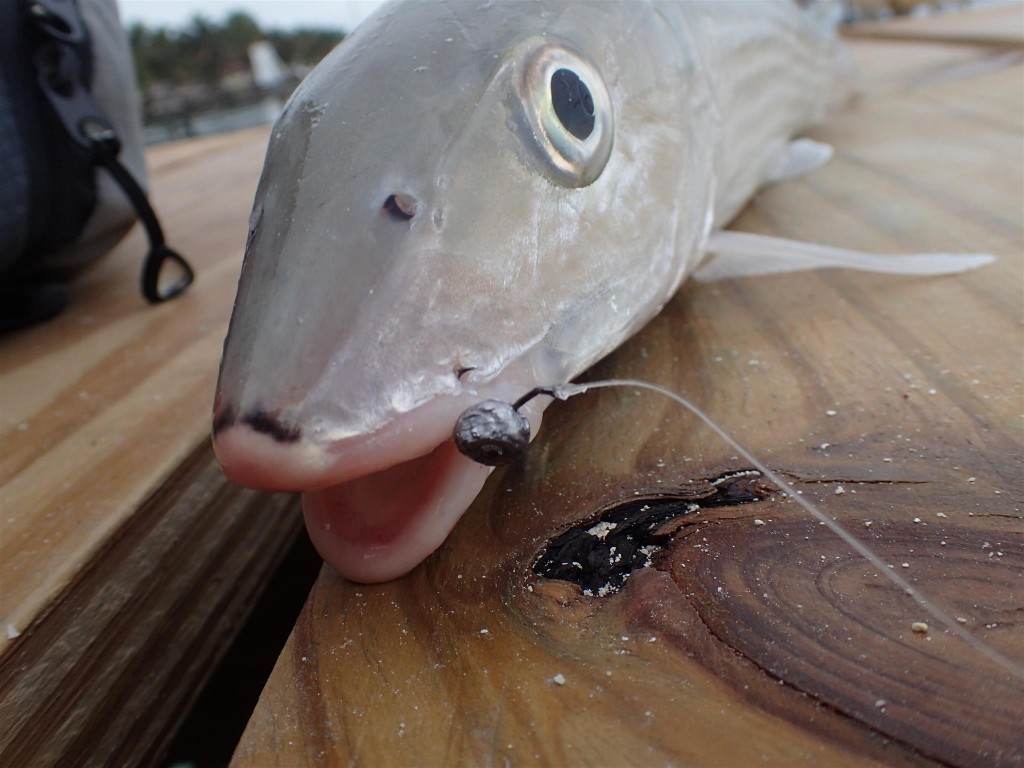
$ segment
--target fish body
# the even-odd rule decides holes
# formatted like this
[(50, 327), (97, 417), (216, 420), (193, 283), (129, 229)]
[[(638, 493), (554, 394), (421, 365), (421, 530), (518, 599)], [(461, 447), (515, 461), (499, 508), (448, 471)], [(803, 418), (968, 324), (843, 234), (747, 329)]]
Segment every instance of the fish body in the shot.
[[(405, 573), (438, 547), (481, 488), (489, 471), (458, 454), (449, 437), (462, 409), (484, 399), (514, 400), (534, 386), (568, 381), (622, 343), (655, 315), (705, 257), (708, 241), (774, 173), (793, 136), (821, 117), (839, 89), (839, 51), (832, 25), (793, 2), (406, 2), (388, 4), (365, 22), (300, 84), (275, 126), (255, 200), (244, 263), (220, 372), (214, 417), (214, 446), (227, 475), (246, 486), (303, 492), (307, 528), (325, 560), (350, 579), (375, 582)], [(524, 408), (536, 434), (544, 404), (538, 398)]]

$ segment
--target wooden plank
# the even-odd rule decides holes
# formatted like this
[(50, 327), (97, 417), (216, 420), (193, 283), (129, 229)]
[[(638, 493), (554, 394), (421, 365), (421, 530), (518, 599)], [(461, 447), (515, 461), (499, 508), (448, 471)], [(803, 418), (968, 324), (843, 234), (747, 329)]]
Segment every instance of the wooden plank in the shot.
[(1024, 48), (1024, 24), (1021, 17), (1022, 3), (1018, 1), (995, 7), (965, 8), (955, 13), (936, 13), (930, 16), (865, 22), (846, 26), (843, 31), (845, 36), (883, 39), (907, 42), (937, 42), (949, 45), (990, 46)]
[[(764, 495), (756, 480), (725, 481), (729, 495), (716, 507), (709, 480), (747, 468), (726, 445), (667, 400), (628, 390), (600, 390), (551, 407), (524, 464), (496, 472), (443, 547), (408, 577), (380, 586), (355, 586), (324, 570), (303, 611), (234, 756), (233, 766), (519, 764), (626, 765), (1019, 765), (1024, 759), (1024, 689), (1019, 678), (959, 641), (792, 503), (776, 495), (737, 505), (750, 489)], [(1021, 350), (1024, 346), (1024, 156), (1019, 62), (950, 74), (969, 48), (927, 45), (901, 79), (880, 67), (855, 106), (811, 134), (837, 147), (836, 160), (807, 177), (766, 189), (744, 210), (735, 228), (884, 252), (959, 251), (996, 253), (1000, 261), (968, 276), (923, 279), (829, 271), (687, 286), (643, 332), (593, 369), (587, 378), (627, 376), (658, 382), (683, 392), (988, 644), (1024, 665), (1022, 516)], [(579, 585), (538, 575), (537, 564), (554, 540), (576, 531), (584, 577), (598, 575), (609, 558), (585, 532), (612, 509), (667, 494), (706, 505), (661, 527), (653, 566), (635, 570), (620, 591), (603, 598), (584, 595)], [(872, 59), (880, 44), (853, 42), (853, 57)]]
[(197, 267), (198, 282), (182, 299), (157, 307), (147, 307), (138, 294), (138, 274), (146, 243), (138, 230), (75, 284), (71, 308), (51, 323), (0, 339), (0, 628), (0, 765), (136, 764), (154, 759), (300, 527), (287, 497), (268, 497), (228, 487), (213, 460), (207, 435), (217, 363), (240, 264), (248, 211), (268, 135), (264, 130), (164, 146), (149, 152), (155, 200), (171, 242)]

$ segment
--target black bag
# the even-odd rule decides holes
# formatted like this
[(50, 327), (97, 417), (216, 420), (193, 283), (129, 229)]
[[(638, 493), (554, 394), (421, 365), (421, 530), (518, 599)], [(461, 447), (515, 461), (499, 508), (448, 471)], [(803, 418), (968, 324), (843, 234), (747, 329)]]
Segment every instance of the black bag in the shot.
[[(67, 279), (114, 247), (139, 217), (146, 229), (150, 245), (142, 273), (142, 293), (149, 302), (161, 302), (179, 295), (193, 280), (192, 270), (182, 257), (165, 245), (163, 232), (143, 189), (145, 180), (138, 92), (131, 55), (114, 0), (0, 0), (0, 331), (42, 321), (62, 311), (68, 300)], [(176, 263), (180, 277), (168, 286), (161, 286), (160, 272), (168, 262)]]

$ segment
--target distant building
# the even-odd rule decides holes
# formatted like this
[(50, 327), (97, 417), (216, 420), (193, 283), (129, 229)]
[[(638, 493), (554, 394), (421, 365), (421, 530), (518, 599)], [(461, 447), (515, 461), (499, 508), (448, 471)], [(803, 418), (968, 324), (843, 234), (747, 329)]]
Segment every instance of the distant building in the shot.
[(248, 53), (252, 74), (253, 81), (258, 89), (271, 91), (279, 89), (283, 85), (293, 86), (298, 78), (290, 68), (283, 63), (271, 42), (265, 40), (252, 43), (248, 49)]

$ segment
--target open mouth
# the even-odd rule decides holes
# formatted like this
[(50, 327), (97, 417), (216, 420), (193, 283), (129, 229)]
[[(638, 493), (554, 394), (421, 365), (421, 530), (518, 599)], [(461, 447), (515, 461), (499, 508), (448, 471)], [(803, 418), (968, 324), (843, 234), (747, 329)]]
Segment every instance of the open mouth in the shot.
[[(376, 432), (322, 446), (300, 439), (280, 440), (260, 423), (242, 418), (221, 425), (214, 433), (214, 449), (227, 476), (238, 484), (266, 490), (302, 492), (304, 516), (310, 538), (325, 561), (347, 579), (367, 583), (385, 581), (407, 573), (441, 545), (482, 488), (491, 470), (461, 455), (451, 439), (452, 427), (462, 410), (480, 399), (480, 392), (452, 398), (439, 398), (403, 415)], [(539, 427), (544, 404), (533, 400), (522, 411), (530, 421), (534, 435)]]
[(462, 456), (451, 441), (445, 441), (428, 454), (342, 484), (303, 494), (304, 517), (310, 537), (322, 557), (344, 577), (361, 582), (380, 582), (405, 574), (439, 547), (482, 488), (490, 470)]

